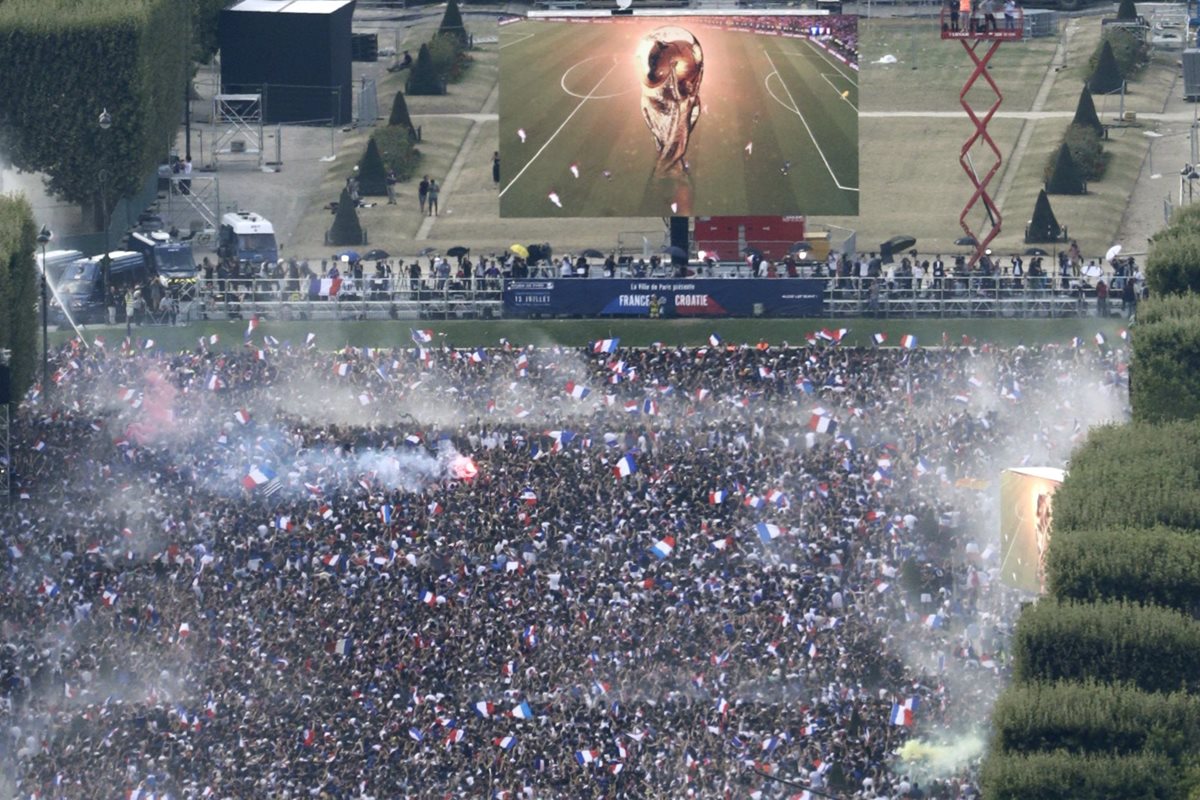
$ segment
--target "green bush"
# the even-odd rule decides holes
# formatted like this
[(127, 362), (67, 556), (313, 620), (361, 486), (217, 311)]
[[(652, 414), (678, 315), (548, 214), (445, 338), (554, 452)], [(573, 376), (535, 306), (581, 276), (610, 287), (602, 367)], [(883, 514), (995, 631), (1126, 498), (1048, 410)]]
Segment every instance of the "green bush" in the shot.
[(387, 196), (387, 172), (377, 144), (373, 137), (368, 140), (366, 149), (358, 165), (357, 178), (359, 182), (359, 191), (361, 196)]
[(1107, 93), (1120, 90), (1120, 79), (1128, 80), (1134, 77), (1147, 62), (1149, 50), (1144, 40), (1138, 31), (1116, 26), (1104, 27), (1101, 42), (1091, 55), (1087, 66), (1088, 74), (1094, 77), (1100, 68), (1101, 62), (1106, 60), (1104, 52), (1107, 49), (1112, 57), (1112, 63), (1105, 70), (1112, 70), (1118, 78), (1114, 87), (1106, 90), (1097, 89), (1089, 78), (1088, 85), (1093, 93)]
[(42, 378), (36, 373), (40, 361), (39, 332), (35, 310), (40, 286), (35, 265), (36, 229), (30, 206), (24, 198), (0, 195), (0, 349), (11, 349), (11, 397), (20, 399), (33, 382)]
[(397, 91), (394, 97), (391, 111), (389, 117), (388, 126), (400, 126), (410, 133), (409, 135), (415, 137), (415, 127), (412, 122), (404, 95), (402, 91)]
[(452, 40), (459, 49), (465, 49), (468, 44), (468, 37), (460, 11), (456, 0), (449, 0), (435, 38), (447, 38)]
[(1145, 273), (1147, 284), (1154, 295), (1200, 291), (1200, 233), (1189, 227), (1173, 226), (1153, 236), (1149, 254), (1147, 258)]
[(1118, 8), (1117, 19), (1123, 21), (1136, 21), (1138, 17), (1136, 7), (1134, 0), (1121, 0)]
[[(1139, 326), (1152, 324), (1165, 320), (1200, 318), (1200, 294), (1194, 293), (1184, 294), (1166, 294), (1156, 295), (1148, 299), (1139, 305), (1138, 312), (1138, 320)], [(1193, 207), (1200, 209), (1200, 205)]]
[(1113, 800), (1117, 798), (1138, 798), (1142, 800), (1167, 800), (1175, 797), (1175, 773), (1165, 757), (1150, 755), (1109, 756), (1075, 755), (1063, 752), (1024, 754), (1005, 754), (992, 752), (985, 761), (981, 775), (983, 800)]
[(1025, 238), (1026, 243), (1039, 243), (1059, 241), (1062, 237), (1062, 230), (1051, 207), (1049, 199), (1044, 188), (1039, 192)]
[[(1097, 530), (1122, 527), (1147, 528), (1162, 526), (1183, 529), (1200, 529), (1200, 425), (1186, 422), (1175, 422), (1158, 425), (1136, 422), (1125, 425), (1111, 425), (1092, 429), (1086, 441), (1073, 454), (1068, 475), (1055, 494), (1053, 530), (1055, 535), (1064, 530)], [(1131, 382), (1135, 384), (1140, 380), (1136, 362)]]
[(1097, 136), (1102, 136), (1104, 131), (1103, 125), (1098, 116), (1092, 97), (1085, 84), (1081, 90), (1080, 96), (1071, 126), (1082, 126), (1095, 132)]
[(1123, 73), (1114, 54), (1112, 43), (1106, 36), (1100, 44), (1097, 53), (1093, 56), (1094, 62), (1089, 62), (1090, 74), (1087, 84), (1088, 90), (1094, 94), (1110, 94), (1120, 90), (1124, 80)]
[(1045, 191), (1050, 194), (1066, 194), (1077, 195), (1086, 193), (1086, 186), (1084, 177), (1072, 157), (1068, 144), (1064, 141), (1060, 146), (1052, 162), (1048, 167), (1045, 187)]
[[(0, 3), (0, 116), (0, 140), (11, 163), (22, 170), (45, 172), (51, 193), (68, 202), (93, 205), (98, 197), (98, 171), (108, 173), (106, 196), (111, 206), (117, 198), (137, 192), (162, 158), (166, 142), (176, 139), (188, 70), (186, 41), (189, 6), (176, 0), (127, 0), (107, 2), (79, 2), (75, 0), (6, 0)], [(105, 107), (112, 114), (112, 128), (101, 131), (97, 119)]]
[(1200, 609), (1200, 538), (1194, 533), (1157, 528), (1056, 532), (1047, 555), (1048, 591), (1056, 599), (1082, 601), (1125, 600), (1157, 604), (1190, 613)]
[[(1174, 762), (1200, 747), (1200, 698), (1179, 693), (1166, 694), (1146, 692), (1128, 687), (1087, 682), (1059, 682), (1055, 683), (1034, 683), (1010, 687), (997, 701), (991, 717), (993, 731), (992, 750), (1004, 753), (1031, 753), (1039, 751), (1064, 750), (1073, 753), (1131, 754), (1147, 750), (1166, 756)], [(1179, 736), (1166, 735), (1168, 729)]]
[(1163, 319), (1150, 324), (1139, 323), (1133, 343), (1133, 368), (1135, 379), (1131, 381), (1130, 390), (1133, 418), (1138, 421), (1157, 422), (1200, 419), (1200, 316), (1195, 317)]
[(416, 148), (410, 133), (401, 126), (388, 126), (377, 129), (371, 137), (378, 147), (383, 163), (395, 171), (399, 181), (407, 181), (416, 174), (421, 157), (420, 151)]
[(1099, 133), (1091, 127), (1072, 124), (1067, 128), (1063, 140), (1071, 154), (1072, 160), (1077, 167), (1084, 181), (1093, 181), (1102, 178), (1108, 162), (1108, 156), (1103, 150)]
[(432, 95), (439, 95), (443, 93), (442, 82), (434, 67), (428, 44), (422, 44), (407, 81), (405, 91), (409, 96)]
[(1200, 204), (1189, 204), (1177, 207), (1172, 213), (1167, 230), (1176, 233), (1189, 232), (1200, 233)]
[(1012, 646), (1015, 680), (1020, 683), (1068, 680), (1093, 680), (1102, 682), (1125, 683), (1145, 691), (1158, 692), (1200, 689), (1200, 624), (1176, 611), (1159, 607), (1113, 602), (1076, 604), (1047, 598), (1024, 610), (1015, 629)]
[(468, 56), (458, 47), (456, 41), (452, 37), (441, 35), (436, 35), (429, 41), (429, 50), (434, 69), (437, 75), (448, 83), (457, 83), (465, 76), (469, 60)]
[(358, 217), (356, 207), (347, 189), (343, 189), (340, 198), (333, 225), (329, 233), (329, 244), (337, 246), (356, 246), (364, 244), (363, 232)]

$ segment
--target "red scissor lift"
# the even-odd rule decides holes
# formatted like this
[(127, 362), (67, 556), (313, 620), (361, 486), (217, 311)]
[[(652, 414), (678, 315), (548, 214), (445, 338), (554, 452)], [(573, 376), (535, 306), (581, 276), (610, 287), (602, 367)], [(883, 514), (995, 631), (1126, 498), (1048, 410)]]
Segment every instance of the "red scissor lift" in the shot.
[[(1001, 231), (1001, 216), (987, 188), (1002, 164), (1002, 154), (986, 128), (1003, 101), (1003, 94), (987, 70), (990, 61), (1003, 41), (1020, 41), (1023, 37), (1023, 10), (1017, 5), (1010, 18), (1003, 13), (1003, 0), (995, 0), (992, 19), (986, 19), (982, 1), (974, 0), (969, 7), (955, 11), (958, 6), (943, 5), (941, 17), (941, 36), (943, 40), (959, 40), (975, 65), (960, 93), (960, 103), (976, 129), (961, 148), (959, 161), (975, 189), (959, 217), (960, 226), (966, 235), (975, 241), (975, 251), (970, 261), (972, 265), (980, 259), (990, 243)], [(981, 115), (970, 103), (968, 95), (981, 77), (994, 93), (995, 99)], [(970, 160), (970, 152), (981, 140), (995, 160), (981, 176)], [(981, 201), (991, 224), (982, 237), (972, 229), (967, 220), (970, 213)]]

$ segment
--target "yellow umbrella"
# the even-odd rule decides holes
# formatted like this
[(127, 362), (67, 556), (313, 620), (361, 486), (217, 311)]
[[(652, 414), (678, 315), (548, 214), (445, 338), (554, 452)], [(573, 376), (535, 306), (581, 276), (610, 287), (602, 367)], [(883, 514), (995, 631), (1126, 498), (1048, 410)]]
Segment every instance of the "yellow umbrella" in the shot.
[(529, 252), (527, 248), (520, 244), (514, 244), (510, 246), (509, 250), (522, 258), (529, 258)]

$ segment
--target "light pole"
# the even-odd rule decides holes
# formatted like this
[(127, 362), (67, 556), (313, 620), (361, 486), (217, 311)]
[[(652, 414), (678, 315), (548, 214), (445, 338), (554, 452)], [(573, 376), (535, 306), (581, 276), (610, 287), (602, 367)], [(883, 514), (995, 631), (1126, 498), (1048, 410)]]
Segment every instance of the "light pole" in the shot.
[[(106, 185), (108, 174), (106, 170), (101, 168), (97, 175), (100, 192), (101, 212), (101, 219), (103, 231), (104, 251), (101, 260), (102, 273), (105, 293), (109, 293), (109, 247), (108, 232), (109, 224), (106, 193)], [(106, 132), (112, 127), (113, 121), (112, 115), (104, 108), (98, 119), (98, 125), (101, 131)], [(107, 154), (107, 147), (101, 146), (101, 154)], [(102, 132), (102, 143), (108, 140)]]
[(42, 322), (42, 394), (48, 401), (50, 388), (48, 376), (48, 285), (46, 251), (46, 247), (53, 235), (48, 227), (43, 226), (35, 239), (40, 244), (42, 253), (41, 272), (41, 300)]

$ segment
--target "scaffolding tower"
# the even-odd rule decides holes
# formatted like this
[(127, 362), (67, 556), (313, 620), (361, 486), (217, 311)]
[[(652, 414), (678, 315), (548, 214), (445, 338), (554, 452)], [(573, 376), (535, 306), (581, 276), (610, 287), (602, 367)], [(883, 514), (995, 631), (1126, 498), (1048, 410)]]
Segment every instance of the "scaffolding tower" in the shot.
[(262, 168), (264, 151), (263, 104), (261, 94), (216, 94), (213, 99), (212, 123), (213, 127), (212, 146), (213, 167), (218, 170), (222, 161), (255, 161), (258, 168)]
[(212, 173), (194, 174), (189, 176), (171, 175), (169, 191), (167, 195), (167, 220), (177, 228), (190, 230), (193, 234), (208, 230), (217, 231), (221, 212), (218, 175)]

